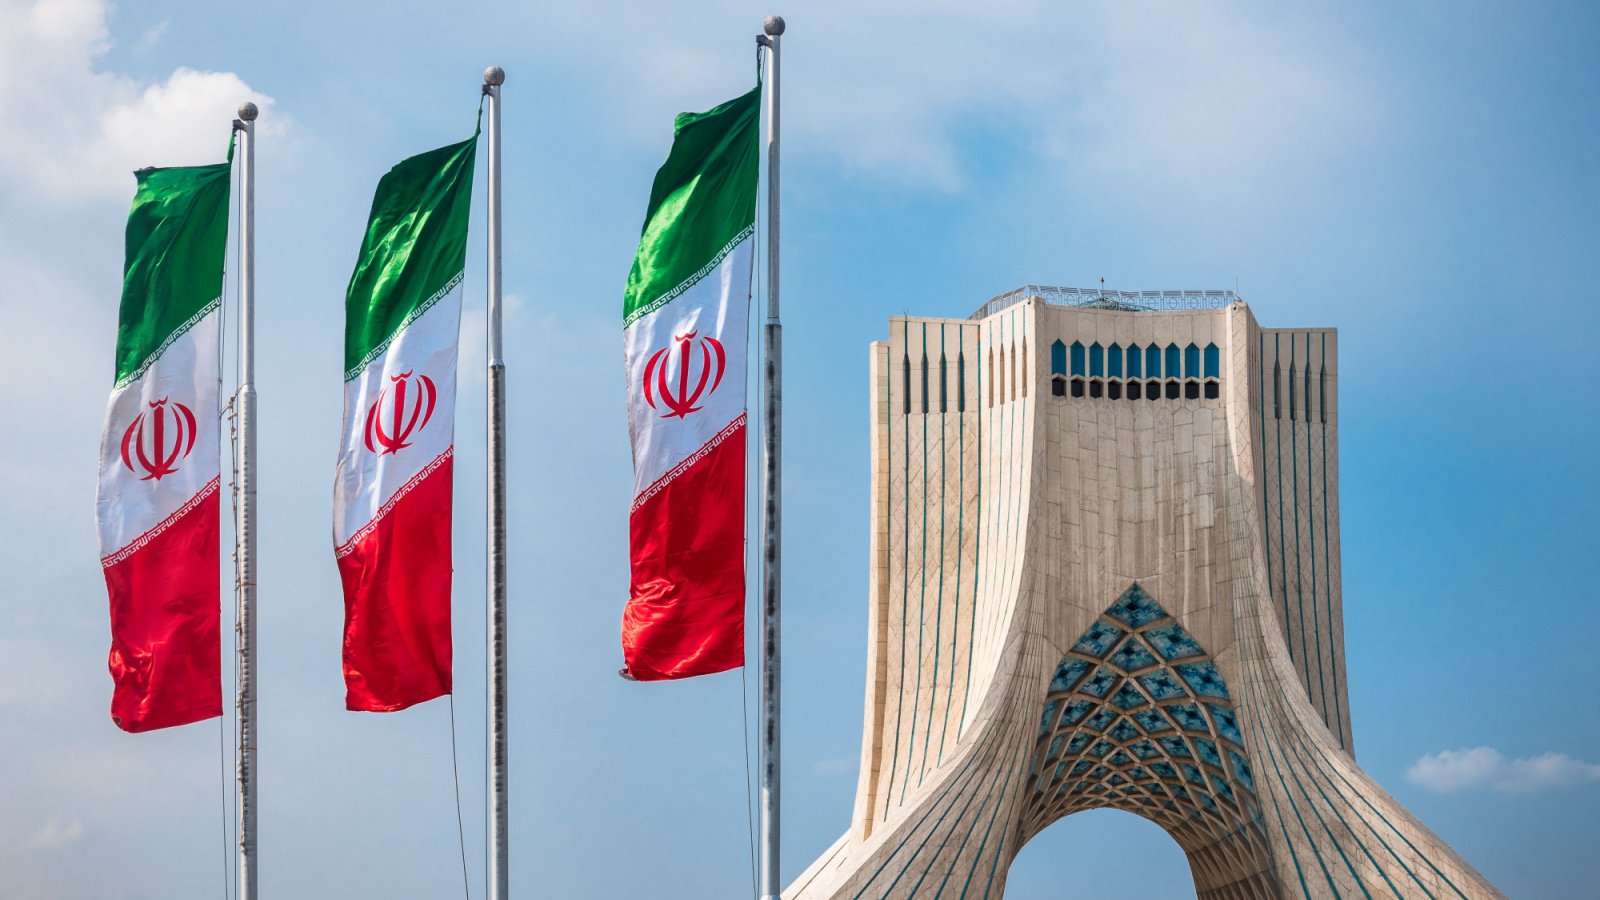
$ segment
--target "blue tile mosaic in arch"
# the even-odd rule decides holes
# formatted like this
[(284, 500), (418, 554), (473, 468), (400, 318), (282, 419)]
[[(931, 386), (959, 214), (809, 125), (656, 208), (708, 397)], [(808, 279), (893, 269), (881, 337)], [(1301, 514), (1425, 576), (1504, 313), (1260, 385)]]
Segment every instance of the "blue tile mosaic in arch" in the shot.
[(1063, 661), (1057, 669), (1050, 686), (1050, 693), (1062, 693), (1071, 690), (1091, 667), (1089, 662), (1079, 659), (1068, 659)]
[(1203, 654), (1203, 652), (1197, 643), (1178, 625), (1174, 624), (1154, 628), (1144, 632), (1143, 636), (1168, 660), (1175, 660)]
[(1138, 628), (1155, 620), (1166, 617), (1166, 613), (1140, 588), (1136, 584), (1126, 592), (1106, 613), (1131, 628)]
[(1138, 675), (1139, 682), (1150, 695), (1157, 701), (1165, 700), (1177, 697), (1187, 696), (1187, 691), (1180, 680), (1173, 677), (1171, 673), (1166, 671), (1162, 671), (1152, 674)]
[(1124, 634), (1122, 630), (1109, 623), (1097, 622), (1084, 634), (1073, 648), (1075, 651), (1099, 658), (1103, 657), (1114, 642)]
[(1126, 671), (1131, 672), (1157, 665), (1158, 659), (1135, 638), (1131, 637), (1124, 641), (1110, 657), (1111, 662)]
[[(1193, 820), (1213, 821), (1212, 827), (1236, 830), (1260, 815), (1254, 800), (1254, 776), (1225, 680), (1202, 646), (1141, 587), (1133, 584), (1087, 629), (1053, 671), (1046, 693), (1042, 735), (1028, 772), (1051, 772), (1044, 782), (1034, 779), (1034, 803), (1040, 815), (1057, 816), (1096, 806), (1113, 806), (1146, 815), (1171, 828)], [(1161, 349), (1152, 354), (1114, 354), (1103, 358), (1107, 370), (1120, 355), (1130, 375), (1140, 369), (1160, 371)], [(1092, 364), (1106, 349), (1092, 348), (1083, 362)], [(1187, 361), (1180, 350), (1172, 375)], [(1209, 371), (1209, 346), (1201, 364)]]

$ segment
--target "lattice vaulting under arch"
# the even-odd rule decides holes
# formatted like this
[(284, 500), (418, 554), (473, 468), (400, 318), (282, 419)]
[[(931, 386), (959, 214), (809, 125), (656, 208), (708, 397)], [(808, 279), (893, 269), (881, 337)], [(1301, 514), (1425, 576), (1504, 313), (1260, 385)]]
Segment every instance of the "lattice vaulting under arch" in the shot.
[[(1188, 855), (1196, 893), (1207, 900), (1369, 897), (1494, 898), (1500, 892), (1366, 775), (1356, 763), (1345, 680), (1338, 516), (1337, 334), (1330, 329), (1265, 330), (1243, 303), (1062, 306), (1010, 294), (966, 320), (895, 317), (888, 341), (872, 345), (872, 508), (868, 664), (860, 780), (850, 829), (784, 892), (789, 900), (904, 898), (967, 900), (1002, 897), (1009, 865), (1027, 840), (1065, 815), (1096, 807), (1122, 808), (1160, 824)], [(1170, 381), (1165, 355), (1158, 391), (1147, 361), (1151, 348), (1199, 348), (1200, 369), (1193, 383)], [(1091, 349), (1083, 376), (1073, 374), (1073, 346)], [(1145, 348), (1146, 359), (1130, 369), (1132, 347)], [(1092, 349), (1111, 353), (1096, 369)]]
[(1086, 809), (1113, 808), (1135, 813), (1161, 824), (1195, 861), (1198, 889), (1238, 882), (1238, 872), (1264, 873), (1270, 869), (1270, 856), (1255, 792), (1255, 781), (1227, 685), (1204, 649), (1138, 585), (1133, 585), (1081, 636), (1058, 666), (1051, 680), (1026, 783), (1026, 806), (1021, 819), (1022, 843), (1061, 817)]

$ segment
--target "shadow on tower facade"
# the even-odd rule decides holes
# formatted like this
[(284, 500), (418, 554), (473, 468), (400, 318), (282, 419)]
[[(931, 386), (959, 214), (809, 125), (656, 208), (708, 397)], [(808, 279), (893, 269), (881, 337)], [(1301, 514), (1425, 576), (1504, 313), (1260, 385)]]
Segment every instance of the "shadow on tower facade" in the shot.
[(871, 346), (873, 500), (868, 663), (861, 773), (851, 828), (784, 893), (785, 898), (999, 898), (1012, 860), (1029, 839), (1065, 815), (1091, 808), (1125, 809), (1157, 823), (1185, 850), (1200, 898), (1501, 897), (1498, 891), (1364, 773), (1355, 761), (1344, 669), (1337, 490), (1337, 335), (1332, 329), (1264, 329), (1231, 291), (1106, 293), (1030, 286), (993, 299), (967, 320), (894, 317), (889, 340)]

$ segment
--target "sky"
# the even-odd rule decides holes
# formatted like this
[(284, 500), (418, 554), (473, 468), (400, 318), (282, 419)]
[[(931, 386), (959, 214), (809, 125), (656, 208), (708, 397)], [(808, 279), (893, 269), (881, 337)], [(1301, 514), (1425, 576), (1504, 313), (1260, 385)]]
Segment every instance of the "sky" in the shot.
[[(450, 897), (463, 891), (447, 699), (388, 716), (344, 712), (338, 653), (343, 604), (331, 547), (331, 486), (341, 418), (342, 301), (376, 180), (399, 159), (470, 135), (484, 66), (503, 65), (510, 500), (511, 879), (516, 897), (695, 899), (747, 895), (751, 876), (742, 712), (756, 681), (735, 672), (666, 685), (618, 679), (630, 481), (619, 308), (652, 177), (668, 149), (672, 117), (748, 90), (761, 17), (784, 12), (783, 284), (786, 371), (783, 881), (796, 876), (848, 826), (858, 767), (866, 645), (867, 347), (897, 314), (965, 316), (989, 297), (1028, 282), (1126, 289), (1236, 288), (1265, 326), (1340, 329), (1344, 629), (1358, 762), (1510, 897), (1564, 898), (1591, 894), (1592, 839), (1600, 830), (1600, 665), (1594, 543), (1599, 536), (1596, 259), (1600, 257), (1600, 13), (1589, 3), (1352, 3), (814, 2), (790, 11), (721, 3), (218, 3), (0, 0), (0, 537), (0, 871), (6, 897), (99, 900), (226, 897), (234, 718), (131, 736), (109, 722), (108, 623), (92, 513), (98, 443), (111, 382), (124, 224), (136, 167), (220, 162), (238, 102), (258, 102), (257, 381), (260, 398), (260, 858), (263, 895), (306, 898)], [(483, 179), (469, 249), (457, 431), (454, 718), (468, 887), (483, 896)], [(1012, 868), (1008, 898), (1193, 896), (1183, 854), (1157, 827), (1127, 814), (1101, 811), (1064, 819), (1028, 844)]]

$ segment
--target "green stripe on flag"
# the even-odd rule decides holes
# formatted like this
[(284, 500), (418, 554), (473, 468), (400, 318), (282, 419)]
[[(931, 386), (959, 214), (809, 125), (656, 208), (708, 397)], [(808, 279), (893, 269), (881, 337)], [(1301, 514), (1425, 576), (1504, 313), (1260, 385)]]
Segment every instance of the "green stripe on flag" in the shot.
[(361, 251), (346, 293), (345, 380), (356, 377), (364, 366), (382, 353), (398, 333), (458, 284), (464, 270), (477, 134), (473, 138), (408, 158), (391, 169), (378, 183)]
[(229, 212), (231, 144), (228, 163), (189, 167), (149, 168), (136, 172), (137, 188), (125, 231), (125, 264), (116, 353), (116, 386), (135, 380), (168, 345), (195, 323), (217, 302), (221, 294)]
[(675, 120), (673, 145), (668, 158), (655, 177), (641, 239), (625, 292), (624, 326), (661, 306), (712, 271), (730, 250), (753, 231), (758, 170), (758, 120), (761, 89), (759, 85), (746, 94), (703, 113), (682, 113)]

